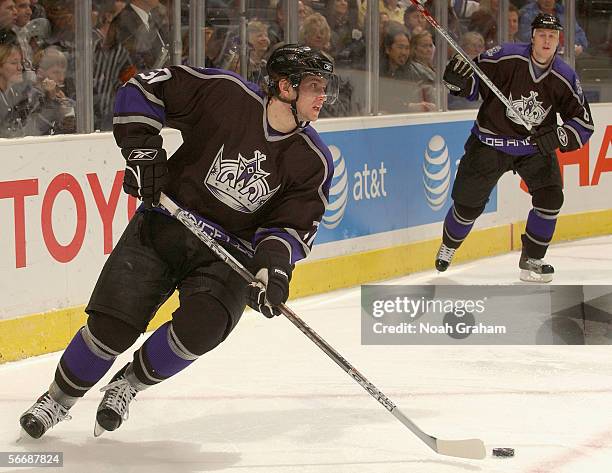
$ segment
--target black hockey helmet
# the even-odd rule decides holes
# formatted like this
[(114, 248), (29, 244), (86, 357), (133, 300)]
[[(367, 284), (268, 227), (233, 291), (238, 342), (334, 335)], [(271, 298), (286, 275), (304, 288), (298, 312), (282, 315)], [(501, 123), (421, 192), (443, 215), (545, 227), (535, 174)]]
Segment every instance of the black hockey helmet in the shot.
[(295, 89), (298, 88), (303, 78), (308, 75), (313, 75), (326, 79), (327, 83), (325, 94), (326, 102), (330, 104), (335, 102), (338, 98), (339, 84), (338, 78), (334, 72), (333, 60), (325, 53), (306, 46), (295, 44), (284, 44), (275, 49), (268, 60), (266, 67), (267, 71), (266, 84), (269, 94), (275, 96), (279, 95), (278, 83), (280, 79), (287, 78)]
[(556, 16), (544, 13), (539, 13), (534, 19), (531, 24), (532, 32), (532, 36), (535, 29), (550, 29), (559, 31), (563, 31), (563, 27), (560, 22), (560, 21)]

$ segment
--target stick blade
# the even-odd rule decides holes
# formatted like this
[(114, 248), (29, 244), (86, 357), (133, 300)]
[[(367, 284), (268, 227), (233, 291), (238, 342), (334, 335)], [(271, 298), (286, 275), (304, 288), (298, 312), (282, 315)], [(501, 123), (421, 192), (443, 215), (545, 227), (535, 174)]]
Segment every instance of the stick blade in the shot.
[(478, 439), (452, 440), (446, 440), (436, 439), (436, 450), (438, 454), (456, 457), (472, 459), (482, 459), (486, 457), (486, 449), (482, 440)]

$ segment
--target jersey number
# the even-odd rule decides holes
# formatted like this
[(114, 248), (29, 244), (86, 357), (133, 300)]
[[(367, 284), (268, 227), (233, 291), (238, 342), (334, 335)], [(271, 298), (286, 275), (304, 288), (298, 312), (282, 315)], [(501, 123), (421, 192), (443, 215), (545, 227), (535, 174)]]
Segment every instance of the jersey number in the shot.
[(137, 75), (149, 84), (151, 84), (168, 80), (173, 76), (168, 68), (164, 68), (162, 69), (156, 69), (146, 73), (141, 73)]

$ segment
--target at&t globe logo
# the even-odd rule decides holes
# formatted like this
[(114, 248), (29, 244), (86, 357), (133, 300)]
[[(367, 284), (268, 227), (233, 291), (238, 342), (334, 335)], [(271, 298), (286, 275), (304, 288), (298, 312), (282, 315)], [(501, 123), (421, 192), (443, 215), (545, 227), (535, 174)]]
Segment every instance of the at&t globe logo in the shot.
[(333, 145), (329, 147), (332, 155), (334, 167), (334, 173), (329, 194), (329, 202), (322, 220), (323, 226), (329, 229), (334, 229), (339, 225), (344, 215), (348, 199), (348, 175), (343, 156), (341, 150), (337, 147)]
[(448, 148), (443, 137), (439, 135), (435, 135), (429, 140), (427, 148), (425, 152), (423, 166), (423, 180), (424, 190), (429, 207), (433, 210), (438, 210), (443, 207), (447, 199), (450, 186), (451, 176), (451, 163)]

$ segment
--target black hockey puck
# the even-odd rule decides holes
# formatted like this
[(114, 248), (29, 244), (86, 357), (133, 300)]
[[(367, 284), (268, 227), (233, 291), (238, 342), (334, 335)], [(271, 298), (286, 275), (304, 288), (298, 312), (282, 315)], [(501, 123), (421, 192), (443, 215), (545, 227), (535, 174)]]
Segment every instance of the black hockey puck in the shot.
[(492, 452), (494, 457), (513, 457), (515, 453), (514, 449), (512, 448), (493, 448)]

